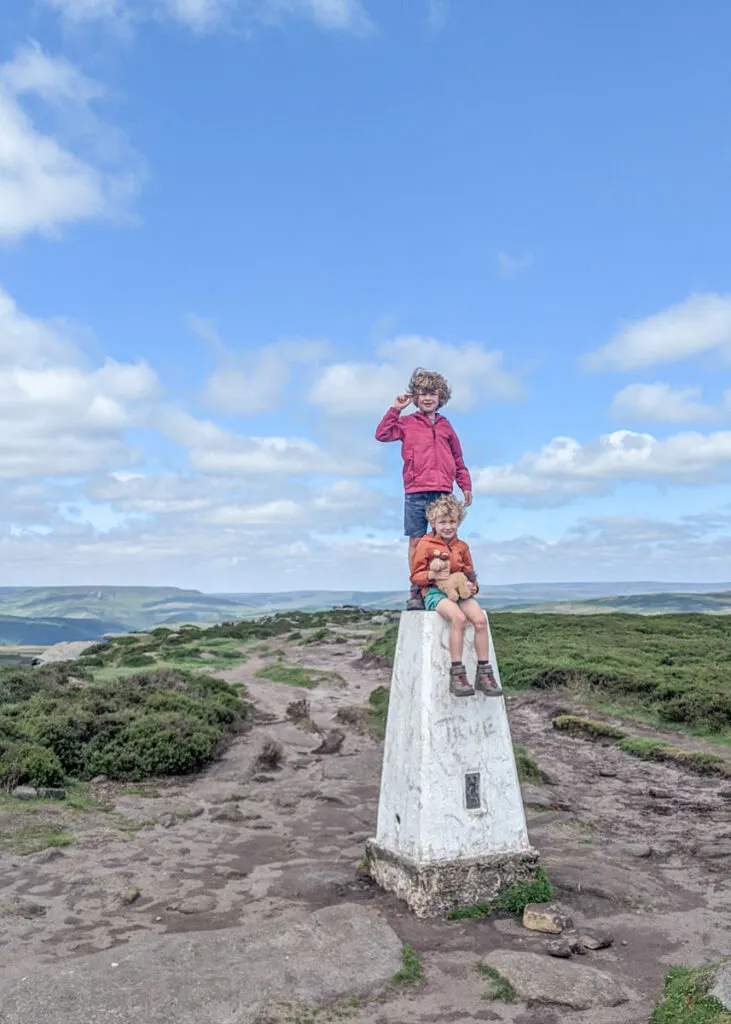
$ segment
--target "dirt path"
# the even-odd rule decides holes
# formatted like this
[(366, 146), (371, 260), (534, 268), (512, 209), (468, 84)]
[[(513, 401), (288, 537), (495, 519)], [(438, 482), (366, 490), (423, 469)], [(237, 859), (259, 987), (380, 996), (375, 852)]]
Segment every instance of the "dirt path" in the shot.
[[(519, 1024), (557, 1024), (571, 1018), (584, 1024), (644, 1024), (671, 963), (702, 963), (731, 953), (731, 784), (691, 775), (671, 766), (641, 762), (618, 751), (556, 733), (550, 726), (559, 704), (555, 696), (529, 694), (508, 699), (513, 740), (524, 743), (552, 779), (550, 786), (525, 789), (529, 830), (557, 893), (580, 922), (611, 931), (616, 945), (582, 960), (610, 973), (636, 993), (632, 1001), (616, 1008), (578, 1012), (486, 1002), (486, 982), (474, 969), (479, 958), (496, 949), (543, 952), (544, 940), (509, 918), (459, 923), (414, 920), (401, 904), (354, 874), (367, 837), (374, 835), (382, 748), (375, 740), (335, 720), (339, 707), (365, 704), (372, 689), (389, 681), (385, 669), (363, 667), (357, 640), (343, 642), (288, 648), (287, 658), (343, 677), (306, 691), (256, 678), (255, 671), (268, 660), (263, 654), (223, 674), (232, 681), (244, 682), (257, 709), (254, 726), (200, 777), (141, 787), (147, 797), (110, 784), (96, 787), (98, 796), (113, 805), (112, 811), (39, 806), (32, 821), (60, 822), (77, 833), (73, 845), (26, 856), (0, 855), (0, 977), (17, 968), (109, 948), (141, 934), (224, 928), (245, 923), (255, 933), (258, 921), (297, 921), (314, 909), (344, 901), (366, 901), (380, 908), (400, 937), (424, 956), (425, 980), (396, 991), (386, 1001), (352, 1010), (351, 1019), (360, 1024), (503, 1021)], [(287, 722), (286, 705), (304, 695), (309, 700), (312, 718), (324, 732), (336, 725), (347, 733), (339, 755), (313, 755), (322, 738)], [(284, 760), (278, 771), (262, 770), (256, 757), (267, 737), (283, 744)], [(0, 836), (23, 816), (27, 826), (29, 809), (0, 807)]]

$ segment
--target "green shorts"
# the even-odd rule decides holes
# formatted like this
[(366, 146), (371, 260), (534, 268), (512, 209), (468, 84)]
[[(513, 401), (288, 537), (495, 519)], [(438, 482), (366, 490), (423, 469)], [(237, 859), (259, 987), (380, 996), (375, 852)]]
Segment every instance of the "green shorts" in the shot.
[[(448, 599), (446, 594), (441, 589), (431, 586), (424, 596), (424, 602), (425, 610), (430, 611), (434, 611), (441, 600)], [(461, 604), (463, 600), (459, 600), (456, 604)]]

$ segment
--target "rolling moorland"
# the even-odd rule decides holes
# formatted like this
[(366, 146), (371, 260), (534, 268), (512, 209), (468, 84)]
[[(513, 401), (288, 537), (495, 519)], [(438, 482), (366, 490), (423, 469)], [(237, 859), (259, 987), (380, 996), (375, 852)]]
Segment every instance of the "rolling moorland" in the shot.
[[(338, 605), (352, 605), (369, 610), (394, 610), (402, 607), (406, 596), (399, 592), (312, 591), (253, 594), (211, 594), (174, 588), (111, 587), (0, 588), (0, 645), (44, 646), (63, 641), (100, 640), (104, 635), (188, 623), (207, 625), (225, 621), (250, 619), (279, 612), (326, 610)], [(594, 614), (618, 611), (646, 614), (694, 612), (712, 614), (731, 614), (731, 584), (712, 587), (695, 584), (665, 584), (649, 582), (642, 583), (532, 584), (483, 588), (479, 598), (485, 609), (576, 614)]]
[[(0, 783), (6, 794), (17, 784), (51, 788), (28, 801), (0, 794), (0, 884), (4, 931), (0, 952), (0, 1002), (10, 1024), (36, 1018), (41, 1000), (94, 978), (95, 1001), (160, 992), (160, 963), (146, 976), (144, 943), (183, 938), (196, 946), (195, 991), (204, 991), (208, 936), (225, 932), (216, 963), (254, 932), (260, 945), (303, 915), (344, 905), (351, 920), (367, 909), (403, 944), (403, 965), (385, 978), (375, 1002), (358, 989), (312, 996), (305, 1007), (276, 987), (276, 1007), (252, 1008), (240, 1020), (289, 1024), (379, 1024), (392, 1019), (417, 1024), (447, 1019), (525, 1024), (728, 1024), (730, 1018), (706, 992), (708, 973), (671, 966), (711, 964), (728, 954), (731, 763), (731, 618), (711, 615), (551, 615), (492, 613), (491, 618), (533, 844), (538, 846), (552, 896), (568, 907), (578, 926), (612, 934), (611, 946), (569, 962), (546, 957), (546, 937), (522, 928), (518, 893), (507, 908), (464, 907), (444, 921), (417, 921), (369, 881), (362, 845), (375, 828), (380, 764), (397, 623), (372, 610), (345, 609), (327, 612), (286, 612), (264, 619), (174, 630), (164, 627), (90, 647), (76, 662), (0, 669)], [(226, 1017), (225, 984), (241, 996), (234, 969), (205, 997)], [(121, 963), (140, 955), (124, 986), (107, 986), (110, 960)], [(297, 956), (291, 955), (286, 977), (297, 977)], [(541, 1000), (537, 1005), (530, 984), (540, 978)]]

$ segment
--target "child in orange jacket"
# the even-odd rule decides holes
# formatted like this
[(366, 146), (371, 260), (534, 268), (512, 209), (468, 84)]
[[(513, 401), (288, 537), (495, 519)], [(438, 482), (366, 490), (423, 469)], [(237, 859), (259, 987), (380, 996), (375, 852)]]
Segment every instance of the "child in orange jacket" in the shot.
[[(433, 531), (419, 540), (413, 556), (411, 581), (422, 593), (426, 611), (435, 611), (450, 623), (449, 646), (452, 661), (450, 672), (450, 690), (456, 696), (472, 696), (476, 689), (488, 696), (500, 696), (502, 691), (489, 662), (489, 640), (485, 615), (480, 605), (474, 598), (479, 589), (469, 546), (457, 537), (457, 530), (465, 515), (464, 505), (451, 495), (443, 495), (427, 507), (426, 514)], [(470, 584), (473, 596), (456, 602), (451, 601), (439, 586), (453, 572), (463, 572)], [(474, 641), (478, 662), (474, 689), (469, 683), (465, 667), (462, 661), (465, 630), (468, 622), (474, 626)], [(436, 550), (445, 551), (449, 557), (449, 568), (433, 572), (430, 566)]]

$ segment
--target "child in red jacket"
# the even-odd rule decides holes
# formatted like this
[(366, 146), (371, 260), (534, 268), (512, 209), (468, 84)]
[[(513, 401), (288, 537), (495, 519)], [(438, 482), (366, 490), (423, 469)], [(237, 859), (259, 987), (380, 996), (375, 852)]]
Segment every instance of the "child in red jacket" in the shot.
[[(451, 494), (455, 481), (463, 493), (465, 508), (472, 503), (472, 487), (470, 475), (464, 463), (460, 442), (450, 422), (437, 411), (449, 401), (451, 391), (446, 380), (438, 373), (419, 368), (411, 376), (408, 393), (398, 396), (379, 424), (374, 437), (381, 442), (401, 441), (405, 495), (404, 531), (409, 540), (409, 565), (410, 571), (417, 542), (427, 532), (428, 526), (425, 510), (427, 505), (443, 494)], [(413, 586), (406, 610), (424, 610), (424, 602), (418, 588)], [(418, 411), (402, 418), (400, 413), (413, 402)]]
[[(422, 590), (427, 611), (435, 611), (450, 623), (449, 646), (451, 659), (450, 690), (456, 696), (472, 696), (476, 689), (488, 696), (501, 696), (502, 690), (494, 675), (489, 659), (489, 638), (484, 611), (474, 597), (479, 589), (469, 546), (457, 537), (457, 530), (465, 515), (464, 505), (451, 495), (444, 495), (429, 505), (426, 512), (433, 531), (418, 541), (414, 554), (411, 581)], [(453, 572), (463, 572), (469, 581), (472, 596), (456, 602), (449, 599), (440, 587)], [(468, 622), (474, 626), (474, 645), (478, 661), (474, 688), (469, 682), (463, 660), (464, 633)], [(445, 553), (449, 556), (449, 567), (435, 571), (430, 568), (436, 550)]]

